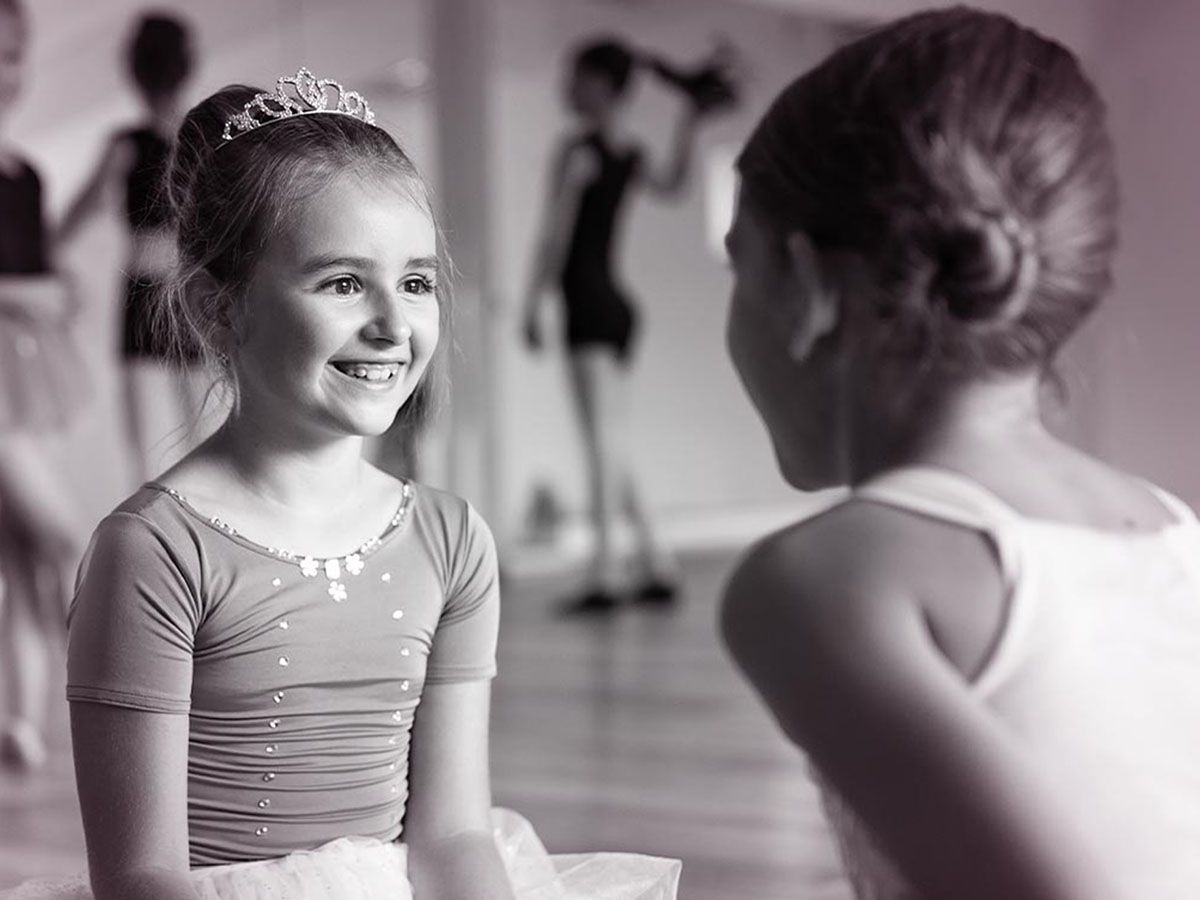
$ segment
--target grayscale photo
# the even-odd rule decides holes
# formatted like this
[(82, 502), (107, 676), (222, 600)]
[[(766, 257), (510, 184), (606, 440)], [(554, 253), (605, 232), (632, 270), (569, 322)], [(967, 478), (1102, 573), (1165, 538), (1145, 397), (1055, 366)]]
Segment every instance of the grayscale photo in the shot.
[(1200, 390), (1199, 118), (1194, 114), (1200, 3), (1174, 0), (338, 0), (0, 0), (0, 900), (1198, 900), (1200, 892)]

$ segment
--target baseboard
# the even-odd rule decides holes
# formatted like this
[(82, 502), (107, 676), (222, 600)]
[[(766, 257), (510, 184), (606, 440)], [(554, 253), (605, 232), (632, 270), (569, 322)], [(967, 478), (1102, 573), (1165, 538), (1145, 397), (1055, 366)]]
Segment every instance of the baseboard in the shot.
[[(660, 516), (656, 522), (657, 534), (663, 545), (675, 554), (735, 551), (744, 548), (771, 532), (821, 511), (840, 498), (840, 492), (823, 492), (809, 495), (798, 494), (795, 502), (789, 503), (727, 509), (678, 511)], [(517, 576), (547, 575), (573, 570), (589, 558), (593, 539), (589, 520), (583, 514), (566, 517), (551, 538), (532, 540), (528, 536), (515, 538), (500, 549), (505, 571)], [(618, 552), (633, 547), (633, 538), (628, 528), (622, 528), (615, 535)]]

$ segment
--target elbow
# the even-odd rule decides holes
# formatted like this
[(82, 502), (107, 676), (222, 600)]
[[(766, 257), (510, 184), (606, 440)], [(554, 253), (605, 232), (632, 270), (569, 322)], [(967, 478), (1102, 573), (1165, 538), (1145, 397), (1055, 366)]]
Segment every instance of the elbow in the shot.
[(679, 200), (685, 192), (688, 178), (685, 172), (680, 171), (672, 174), (658, 181), (655, 185), (656, 194), (662, 199), (674, 202)]
[(156, 867), (133, 869), (101, 875), (92, 874), (91, 887), (95, 900), (201, 900), (193, 887), (189, 872)]

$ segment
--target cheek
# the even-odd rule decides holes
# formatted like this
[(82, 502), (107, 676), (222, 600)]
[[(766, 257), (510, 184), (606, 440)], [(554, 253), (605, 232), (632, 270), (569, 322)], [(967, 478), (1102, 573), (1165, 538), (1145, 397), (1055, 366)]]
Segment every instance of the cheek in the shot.
[(747, 289), (746, 285), (739, 283), (735, 288), (731, 300), (726, 325), (726, 346), (734, 367), (754, 402), (759, 405), (764, 394), (770, 393), (772, 380), (780, 377), (778, 356), (784, 351), (780, 341), (782, 334), (769, 312)]
[(323, 364), (343, 340), (334, 310), (324, 310), (299, 303), (262, 301), (252, 305), (243, 320), (241, 354), (253, 357), (247, 361), (253, 365), (284, 373), (301, 373), (313, 367), (315, 361)]
[(405, 318), (412, 331), (412, 341), (414, 352), (425, 358), (431, 357), (435, 352), (441, 336), (441, 306), (434, 301), (414, 307)]

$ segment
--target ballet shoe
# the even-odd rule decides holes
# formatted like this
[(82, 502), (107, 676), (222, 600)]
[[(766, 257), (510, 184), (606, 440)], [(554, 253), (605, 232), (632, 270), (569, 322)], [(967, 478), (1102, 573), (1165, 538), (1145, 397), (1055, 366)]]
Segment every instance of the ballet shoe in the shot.
[(560, 613), (565, 616), (573, 616), (602, 614), (614, 611), (620, 604), (620, 599), (616, 594), (602, 588), (593, 588), (570, 598), (563, 603), (560, 608)]
[(679, 600), (679, 589), (675, 582), (659, 577), (650, 577), (636, 590), (634, 597), (636, 601), (643, 604), (664, 607), (673, 605)]
[(27, 720), (21, 719), (11, 723), (0, 736), (0, 763), (9, 768), (22, 772), (32, 772), (44, 766), (48, 757), (48, 750), (41, 734), (37, 727)]

